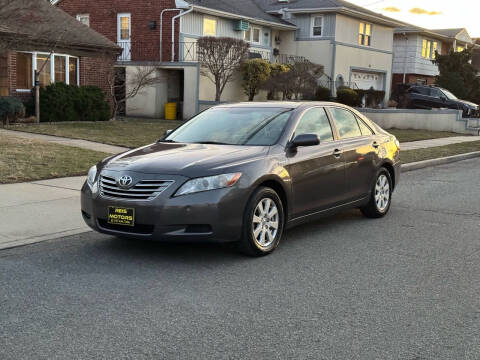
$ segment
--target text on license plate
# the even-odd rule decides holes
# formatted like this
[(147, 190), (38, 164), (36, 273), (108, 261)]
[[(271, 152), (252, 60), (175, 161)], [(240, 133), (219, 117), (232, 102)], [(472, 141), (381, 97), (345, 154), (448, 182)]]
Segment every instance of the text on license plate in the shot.
[(135, 220), (135, 210), (132, 208), (125, 208), (109, 206), (108, 211), (108, 223), (114, 225), (134, 226)]

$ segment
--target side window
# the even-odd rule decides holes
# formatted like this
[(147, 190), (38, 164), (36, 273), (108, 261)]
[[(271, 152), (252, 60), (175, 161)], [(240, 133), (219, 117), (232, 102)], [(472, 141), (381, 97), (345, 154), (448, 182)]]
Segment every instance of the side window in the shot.
[(373, 135), (373, 133), (371, 129), (359, 118), (357, 116), (357, 121), (361, 131), (361, 134), (364, 136)]
[(338, 130), (340, 138), (343, 139), (362, 136), (360, 129), (355, 116), (349, 111), (345, 109), (337, 108), (331, 108), (330, 110), (334, 119), (335, 124)]
[(437, 98), (439, 98), (443, 96), (444, 96), (442, 92), (440, 90), (433, 88), (431, 88), (430, 91), (430, 96)]
[(325, 111), (323, 108), (312, 108), (306, 112), (300, 120), (295, 131), (295, 136), (303, 134), (317, 134), (321, 142), (333, 141), (333, 136), (332, 129)]

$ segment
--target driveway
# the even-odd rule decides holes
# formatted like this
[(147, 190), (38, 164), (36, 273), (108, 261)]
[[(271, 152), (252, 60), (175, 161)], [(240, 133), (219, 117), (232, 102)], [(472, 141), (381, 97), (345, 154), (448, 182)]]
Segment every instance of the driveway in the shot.
[(202, 359), (206, 358), (231, 359), (444, 359), (478, 359), (480, 352), (480, 234), (480, 158), (404, 174), (388, 218), (368, 221), (357, 211), (350, 211), (288, 232), (288, 237), (272, 256), (256, 259), (241, 257), (229, 246), (201, 245), (168, 245), (130, 242), (90, 233), (0, 252), (0, 359), (58, 358), (63, 359), (105, 358), (110, 359)]

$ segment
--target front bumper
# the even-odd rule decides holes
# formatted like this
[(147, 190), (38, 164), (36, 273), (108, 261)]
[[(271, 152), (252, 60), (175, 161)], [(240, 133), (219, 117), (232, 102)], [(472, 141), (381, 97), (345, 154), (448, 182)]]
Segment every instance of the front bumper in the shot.
[[(81, 192), (81, 208), (84, 221), (94, 230), (103, 233), (123, 237), (138, 238), (158, 241), (189, 242), (203, 241), (222, 242), (231, 242), (240, 240), (242, 230), (244, 210), (248, 199), (248, 189), (237, 187), (216, 190), (176, 197), (172, 196), (186, 179), (176, 179), (176, 183), (154, 199), (149, 201), (129, 201), (105, 197), (99, 194), (93, 194), (89, 186), (85, 182)], [(135, 208), (135, 227), (117, 225), (111, 225), (107, 223), (109, 206)]]

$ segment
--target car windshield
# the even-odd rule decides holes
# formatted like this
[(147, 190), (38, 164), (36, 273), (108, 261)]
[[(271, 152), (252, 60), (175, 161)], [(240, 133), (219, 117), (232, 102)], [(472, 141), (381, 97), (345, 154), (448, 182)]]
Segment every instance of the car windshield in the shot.
[(278, 108), (268, 107), (264, 108), (250, 107), (216, 107), (208, 110), (198, 115), (166, 137), (163, 141), (169, 142), (190, 143), (215, 144), (269, 146), (274, 144), (278, 141), (293, 110), (289, 108)]
[(449, 100), (458, 100), (458, 98), (453, 94), (449, 91), (445, 89), (442, 89), (442, 91)]

